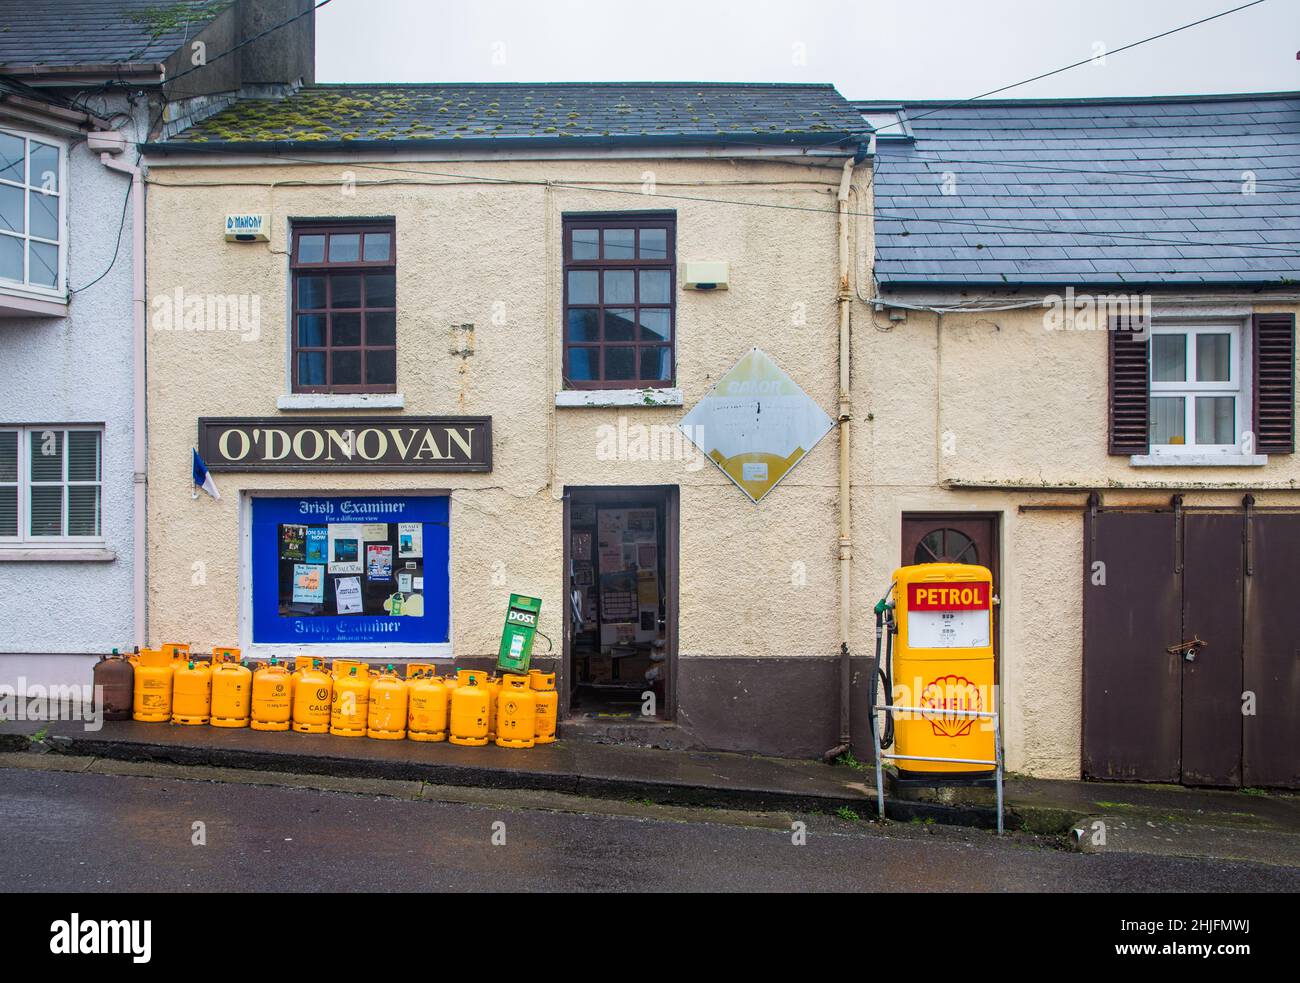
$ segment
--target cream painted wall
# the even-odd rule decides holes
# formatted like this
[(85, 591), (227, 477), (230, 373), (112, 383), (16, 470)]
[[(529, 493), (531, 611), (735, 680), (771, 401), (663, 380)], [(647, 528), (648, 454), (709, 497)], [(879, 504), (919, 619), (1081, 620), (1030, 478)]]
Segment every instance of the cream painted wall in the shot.
[[(559, 639), (562, 596), (562, 489), (567, 485), (681, 485), (681, 655), (834, 655), (838, 649), (835, 564), (837, 455), (833, 433), (757, 508), (717, 469), (698, 460), (604, 460), (603, 427), (675, 427), (680, 418), (749, 347), (762, 346), (830, 413), (836, 402), (836, 226), (834, 197), (842, 158), (821, 165), (739, 161), (485, 162), (428, 165), (429, 171), (569, 184), (597, 181), (633, 194), (462, 181), (349, 167), (356, 185), (346, 184), (343, 166), (156, 167), (150, 176), (150, 306), (175, 292), (255, 295), (260, 300), (261, 334), (151, 330), (149, 359), (150, 433), (150, 621), (152, 638), (207, 644), (234, 640), (239, 614), (239, 493), (267, 489), (330, 491), (430, 489), (430, 480), (397, 474), (266, 475), (217, 474), (222, 500), (190, 497), (189, 457), (198, 416), (275, 416), (277, 398), (287, 392), (287, 231), (290, 218), (395, 215), (397, 232), (399, 387), (409, 414), (485, 414), (494, 417), (494, 471), (487, 475), (439, 475), (432, 487), (452, 490), (453, 649), (460, 656), (495, 653), (508, 589), (543, 597), (543, 631)], [(567, 211), (667, 209), (678, 212), (678, 259), (726, 259), (732, 264), (730, 291), (678, 293), (677, 375), (686, 407), (554, 408), (560, 369), (560, 218)], [(229, 211), (270, 213), (274, 232), (270, 244), (227, 244), (221, 234)], [(452, 325), (474, 324), (472, 356), (453, 355)], [(797, 211), (686, 200), (673, 195), (795, 206)], [(638, 193), (652, 170), (658, 196)], [(738, 628), (733, 613), (739, 608), (754, 615)], [(203, 563), (204, 583), (195, 583), (195, 563)]]

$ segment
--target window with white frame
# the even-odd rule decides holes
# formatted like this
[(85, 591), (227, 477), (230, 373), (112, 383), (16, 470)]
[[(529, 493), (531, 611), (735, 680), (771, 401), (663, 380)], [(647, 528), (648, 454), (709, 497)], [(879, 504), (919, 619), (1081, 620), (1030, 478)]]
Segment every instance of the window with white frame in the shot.
[(1150, 344), (1150, 441), (1154, 452), (1173, 453), (1238, 452), (1243, 432), (1249, 430), (1249, 408), (1243, 381), (1243, 333), (1239, 324), (1229, 322), (1197, 325), (1153, 325)]
[(64, 287), (63, 208), (63, 177), (65, 148), (54, 140), (0, 129), (0, 287), (10, 284), (45, 292), (62, 292)]
[(36, 427), (0, 428), (0, 543), (35, 545), (73, 544), (102, 541), (102, 430), (96, 427)]

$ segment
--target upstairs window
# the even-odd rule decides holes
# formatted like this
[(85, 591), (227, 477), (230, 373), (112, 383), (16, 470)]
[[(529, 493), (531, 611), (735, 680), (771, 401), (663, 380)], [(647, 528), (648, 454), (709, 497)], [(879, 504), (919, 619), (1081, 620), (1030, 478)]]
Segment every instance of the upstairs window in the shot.
[(292, 391), (300, 393), (392, 393), (396, 391), (396, 291), (395, 225), (391, 222), (296, 226), (293, 231), (292, 272)]
[(0, 287), (16, 286), (48, 294), (62, 294), (65, 288), (63, 188), (64, 148), (49, 140), (0, 129)]
[(572, 389), (632, 389), (673, 387), (675, 378), (675, 219), (670, 215), (631, 215), (572, 216), (564, 218), (564, 387)]
[(1197, 326), (1154, 326), (1150, 341), (1150, 444), (1163, 450), (1236, 451), (1241, 433), (1249, 428), (1248, 412), (1243, 405), (1241, 331), (1236, 323)]

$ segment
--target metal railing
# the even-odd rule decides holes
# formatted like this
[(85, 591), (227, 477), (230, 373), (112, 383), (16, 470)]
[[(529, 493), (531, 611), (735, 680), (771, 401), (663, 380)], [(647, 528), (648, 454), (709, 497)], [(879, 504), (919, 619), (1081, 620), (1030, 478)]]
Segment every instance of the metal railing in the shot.
[(877, 711), (918, 713), (923, 719), (935, 713), (935, 709), (879, 704), (872, 702), (870, 709), (870, 722), (875, 761), (878, 813), (880, 819), (885, 817), (884, 781), (883, 768), (885, 759), (994, 766), (997, 808), (997, 831), (1000, 836), (1004, 832), (1003, 757), (1000, 726), (1000, 714), (995, 712), (966, 711), (943, 709), (944, 716), (952, 717), (992, 720), (995, 745), (995, 756), (994, 760), (890, 754), (885, 753), (880, 747), (876, 731)]

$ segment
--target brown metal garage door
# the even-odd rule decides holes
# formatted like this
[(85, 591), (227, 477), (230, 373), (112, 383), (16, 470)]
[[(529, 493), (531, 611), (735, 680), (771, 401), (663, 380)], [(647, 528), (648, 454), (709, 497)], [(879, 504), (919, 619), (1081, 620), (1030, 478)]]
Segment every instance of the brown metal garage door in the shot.
[(1172, 782), (1199, 785), (1300, 787), (1300, 605), (1294, 584), (1300, 565), (1300, 514), (1252, 510), (1184, 510), (1177, 504), (1170, 509), (1140, 512), (1095, 510), (1085, 514), (1083, 721), (1083, 772), (1088, 778)]

